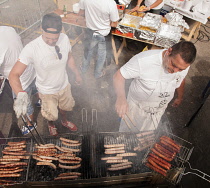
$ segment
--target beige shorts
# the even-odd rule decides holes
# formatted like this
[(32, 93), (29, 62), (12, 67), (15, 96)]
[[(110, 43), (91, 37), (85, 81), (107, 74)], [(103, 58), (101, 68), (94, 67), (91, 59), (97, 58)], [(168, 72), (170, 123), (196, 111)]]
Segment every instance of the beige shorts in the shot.
[(56, 121), (58, 118), (58, 108), (65, 111), (72, 111), (73, 108), (75, 104), (74, 98), (72, 96), (71, 90), (71, 86), (69, 83), (64, 89), (55, 94), (43, 94), (39, 93), (39, 96), (42, 102), (41, 106), (41, 110), (42, 116), (48, 120), (49, 121)]

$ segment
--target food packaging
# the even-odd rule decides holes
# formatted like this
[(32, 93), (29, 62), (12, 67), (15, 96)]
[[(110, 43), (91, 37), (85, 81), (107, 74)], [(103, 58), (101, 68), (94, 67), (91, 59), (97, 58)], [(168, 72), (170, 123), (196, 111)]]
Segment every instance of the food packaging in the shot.
[(179, 42), (179, 41), (181, 37), (181, 31), (180, 27), (170, 25), (163, 23), (162, 23), (159, 29), (158, 29), (154, 43), (155, 45), (165, 47), (163, 48), (168, 48)]
[(139, 25), (146, 27), (148, 27), (152, 29), (158, 29), (158, 28), (161, 23), (162, 16), (160, 15), (155, 14), (151, 13), (146, 13), (146, 14), (140, 22)]

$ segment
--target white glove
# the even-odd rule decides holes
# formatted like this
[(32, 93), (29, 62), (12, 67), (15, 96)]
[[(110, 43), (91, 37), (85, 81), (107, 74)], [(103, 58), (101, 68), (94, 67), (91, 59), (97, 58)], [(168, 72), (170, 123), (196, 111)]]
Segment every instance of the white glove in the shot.
[(14, 102), (14, 106), (13, 107), (17, 117), (18, 119), (20, 116), (21, 115), (25, 115), (27, 112), (27, 107), (29, 103), (29, 98), (27, 92), (19, 92), (17, 96), (17, 97)]

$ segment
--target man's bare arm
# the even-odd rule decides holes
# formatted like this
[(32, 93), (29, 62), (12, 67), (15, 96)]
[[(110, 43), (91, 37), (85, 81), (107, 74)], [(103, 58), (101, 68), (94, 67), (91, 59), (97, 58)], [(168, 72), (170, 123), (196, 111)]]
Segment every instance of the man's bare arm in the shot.
[(116, 22), (111, 22), (110, 26), (111, 24), (111, 27), (117, 27), (118, 23), (118, 21)]
[(113, 82), (115, 90), (115, 92), (117, 96), (117, 98), (115, 106), (116, 111), (120, 117), (124, 118), (125, 115), (128, 110), (128, 104), (126, 99), (125, 86), (125, 80), (123, 76), (122, 77), (121, 73), (119, 69), (114, 75), (113, 78)]
[(184, 78), (179, 88), (176, 89), (177, 95), (177, 97), (174, 101), (172, 105), (174, 107), (178, 107), (181, 103), (183, 99), (185, 84), (185, 80)]
[(12, 89), (16, 95), (20, 92), (24, 90), (23, 89), (20, 81), (20, 77), (27, 67), (28, 66), (24, 64), (19, 61), (17, 61), (15, 65), (13, 67), (9, 75), (9, 81), (10, 85), (12, 88)]
[(72, 70), (75, 75), (76, 80), (76, 84), (80, 85), (82, 83), (82, 79), (80, 74), (76, 65), (73, 57), (71, 53), (72, 52), (69, 52), (68, 59), (68, 65), (71, 70)]

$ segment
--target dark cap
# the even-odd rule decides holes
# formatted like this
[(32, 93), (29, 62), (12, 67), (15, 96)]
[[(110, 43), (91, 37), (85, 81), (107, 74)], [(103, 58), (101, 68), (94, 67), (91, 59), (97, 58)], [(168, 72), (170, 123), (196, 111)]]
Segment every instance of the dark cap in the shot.
[[(60, 16), (54, 13), (51, 13), (44, 15), (42, 21), (42, 28), (45, 32), (49, 33), (56, 34), (60, 33), (62, 29), (62, 21)], [(51, 31), (47, 29), (52, 28), (57, 30), (55, 31)]]

